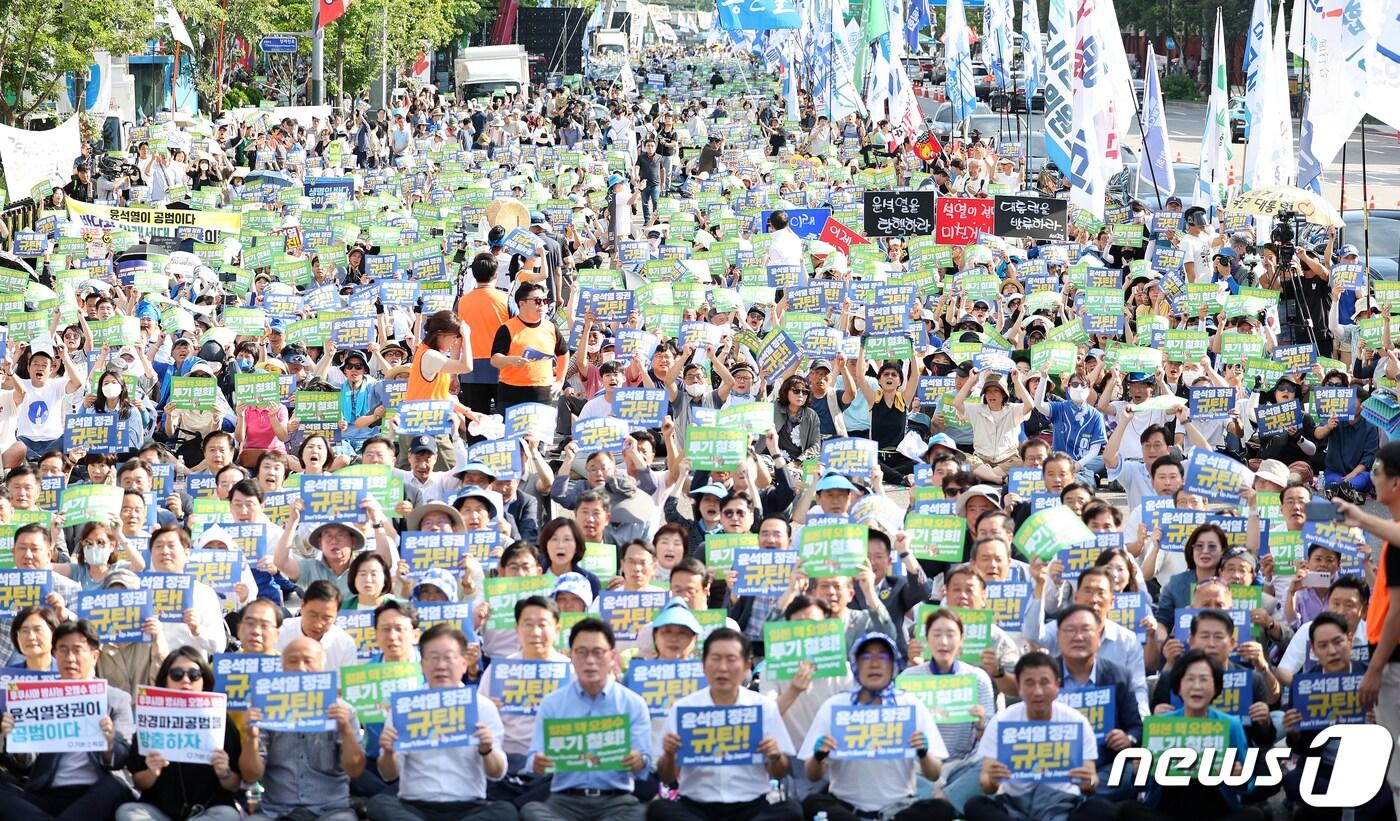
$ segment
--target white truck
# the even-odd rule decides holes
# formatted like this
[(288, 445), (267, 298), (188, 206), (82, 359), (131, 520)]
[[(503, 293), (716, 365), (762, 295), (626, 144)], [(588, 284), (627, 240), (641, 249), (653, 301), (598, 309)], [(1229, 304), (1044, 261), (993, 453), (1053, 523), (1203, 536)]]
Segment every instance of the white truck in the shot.
[(523, 45), (516, 44), (464, 48), (454, 62), (454, 77), (456, 85), (456, 95), (459, 100), (467, 100), (492, 95), (498, 92), (515, 93), (528, 93), (530, 79), (528, 55)]

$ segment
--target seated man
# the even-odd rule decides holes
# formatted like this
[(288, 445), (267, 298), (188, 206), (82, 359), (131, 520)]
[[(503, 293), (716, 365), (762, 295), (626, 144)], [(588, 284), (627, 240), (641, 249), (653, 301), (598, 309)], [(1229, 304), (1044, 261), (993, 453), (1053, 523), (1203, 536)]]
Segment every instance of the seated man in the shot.
[[(250, 708), (247, 714), (248, 728), (239, 764), (246, 783), (261, 782), (264, 792), (262, 804), (250, 821), (358, 821), (350, 805), (349, 782), (364, 772), (366, 760), (361, 743), (361, 728), (353, 712), (345, 702), (338, 701), (327, 709), (326, 717), (335, 721), (337, 729), (318, 732), (267, 732), (265, 740), (258, 724), (262, 719), (261, 710)], [(282, 650), (283, 671), (288, 672), (323, 672), (326, 664), (325, 652), (320, 642), (299, 636)]]
[[(91, 821), (111, 818), (119, 805), (131, 799), (129, 788), (112, 774), (124, 767), (130, 752), (130, 741), (135, 732), (131, 698), (125, 691), (108, 687), (107, 708), (99, 723), (107, 748), (100, 752), (4, 754), (5, 763), (28, 774), (23, 790), (5, 790), (0, 816), (17, 821), (51, 821), (56, 818)], [(53, 630), (52, 645), (60, 680), (94, 680), (101, 645), (96, 629), (87, 621), (66, 621)], [(0, 742), (7, 742), (15, 726), (15, 716), (7, 711), (0, 719)]]
[[(485, 800), (487, 780), (499, 780), (506, 772), (506, 754), (496, 742), (504, 735), (499, 713), (490, 699), (477, 699), (476, 745), (402, 753), (395, 751), (396, 729), (386, 725), (380, 736), (379, 773), (389, 781), (399, 777), (399, 795), (379, 794), (370, 801), (368, 809), (372, 821), (513, 821), (518, 816), (512, 803)], [(419, 642), (423, 673), (430, 689), (461, 688), (466, 674), (468, 641), (460, 630), (442, 622), (426, 630)]]

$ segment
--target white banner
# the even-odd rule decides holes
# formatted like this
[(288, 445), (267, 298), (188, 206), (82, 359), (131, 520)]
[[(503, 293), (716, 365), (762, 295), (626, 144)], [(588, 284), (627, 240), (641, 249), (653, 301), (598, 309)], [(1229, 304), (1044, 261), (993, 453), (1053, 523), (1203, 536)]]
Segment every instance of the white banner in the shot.
[(225, 739), (225, 723), (227, 715), (226, 695), (222, 693), (181, 691), (143, 685), (138, 688), (135, 706), (135, 719), (140, 749), (144, 752), (160, 752), (168, 761), (201, 764), (208, 764), (213, 753), (223, 748)]
[(37, 183), (47, 180), (60, 187), (70, 180), (73, 162), (80, 154), (79, 117), (75, 115), (57, 128), (43, 131), (31, 131), (0, 125), (0, 163), (3, 163), (8, 191), (16, 198), (24, 198)]
[(100, 727), (100, 720), (107, 712), (107, 684), (105, 680), (49, 680), (49, 681), (9, 682), (5, 710), (15, 717), (15, 725), (5, 744), (9, 753), (59, 753), (106, 750), (108, 746)]

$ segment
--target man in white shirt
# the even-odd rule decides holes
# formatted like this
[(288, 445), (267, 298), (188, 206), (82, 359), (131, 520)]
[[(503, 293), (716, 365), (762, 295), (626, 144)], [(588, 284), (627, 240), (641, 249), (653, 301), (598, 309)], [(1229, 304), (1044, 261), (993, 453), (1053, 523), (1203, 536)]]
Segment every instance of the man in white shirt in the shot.
[[(735, 630), (721, 626), (705, 640), (702, 658), (707, 686), (674, 702), (668, 712), (656, 774), (664, 783), (679, 783), (679, 800), (672, 802), (658, 800), (648, 804), (647, 821), (801, 821), (801, 809), (794, 799), (772, 800), (768, 795), (771, 781), (786, 777), (794, 750), (775, 700), (748, 689), (744, 685), (752, 669), (752, 647), (747, 637)], [(692, 765), (679, 765), (679, 758), (684, 756), (679, 730), (682, 722), (697, 712), (697, 708), (735, 708), (725, 711), (726, 720), (736, 712), (756, 713), (760, 726), (756, 749), (763, 763)]]
[[(504, 736), (500, 715), (490, 699), (476, 698), (475, 745), (400, 753), (395, 750), (396, 732), (392, 725), (386, 725), (380, 736), (379, 770), (386, 780), (399, 779), (398, 795), (379, 794), (370, 800), (367, 810), (372, 821), (436, 821), (450, 818), (459, 821), (515, 821), (517, 814), (511, 803), (485, 800), (487, 781), (498, 781), (506, 772), (506, 754), (496, 741)], [(455, 689), (464, 687), (462, 680), (467, 671), (467, 640), (460, 630), (448, 624), (437, 624), (425, 631), (419, 643), (423, 675), (431, 689)]]
[(1204, 208), (1192, 207), (1185, 211), (1185, 234), (1180, 238), (1179, 247), (1184, 253), (1184, 273), (1188, 283), (1210, 283), (1214, 277), (1210, 262), (1214, 241), (1208, 227), (1208, 217)]
[[(1093, 726), (1077, 709), (1056, 701), (1062, 681), (1060, 664), (1047, 653), (1037, 651), (1025, 654), (1017, 664), (1015, 673), (1022, 701), (999, 712), (988, 724), (983, 734), (978, 751), (983, 760), (979, 781), (984, 794), (969, 799), (962, 815), (969, 821), (988, 821), (1010, 817), (1027, 821), (1064, 821), (1100, 784), (1095, 765), (1097, 754)], [(1010, 722), (1046, 722), (1078, 724), (1081, 743), (1081, 761), (1068, 772), (1069, 780), (1061, 783), (1045, 783), (1027, 780), (1014, 780), (1008, 764), (998, 759), (998, 741), (1001, 725)]]
[[(4, 453), (4, 466), (11, 469), (26, 461), (37, 461), (50, 452), (61, 449), (66, 411), (65, 395), (83, 389), (81, 373), (70, 359), (62, 341), (46, 351), (36, 339), (29, 361), (29, 380), (19, 378), (7, 367), (3, 388), (12, 391), (17, 405), (17, 442)], [(66, 379), (58, 379), (55, 355), (67, 375)], [(44, 347), (51, 343), (44, 339)]]
[(309, 638), (320, 643), (325, 653), (325, 670), (338, 672), (341, 668), (357, 664), (357, 654), (354, 640), (347, 631), (335, 624), (341, 602), (340, 590), (334, 583), (324, 580), (317, 580), (307, 587), (299, 616), (287, 619), (283, 626), (276, 648), (281, 651), (298, 638)]
[[(854, 691), (835, 694), (821, 706), (801, 746), (806, 777), (815, 783), (824, 776), (830, 778), (829, 791), (811, 793), (803, 802), (804, 818), (824, 813), (830, 821), (855, 821), (859, 819), (882, 818), (897, 821), (952, 821), (957, 813), (946, 799), (917, 799), (915, 773), (930, 781), (938, 781), (947, 751), (930, 713), (919, 700), (893, 686), (899, 652), (894, 640), (882, 632), (869, 632), (852, 643), (851, 662), (857, 685)], [(840, 741), (832, 735), (833, 715), (838, 707), (876, 706), (912, 707), (915, 728), (906, 742), (913, 755), (902, 759), (863, 759), (842, 757)]]
[(771, 238), (768, 248), (767, 257), (768, 265), (801, 265), (803, 256), (802, 240), (789, 226), (787, 213), (783, 210), (775, 210), (769, 215), (768, 226)]

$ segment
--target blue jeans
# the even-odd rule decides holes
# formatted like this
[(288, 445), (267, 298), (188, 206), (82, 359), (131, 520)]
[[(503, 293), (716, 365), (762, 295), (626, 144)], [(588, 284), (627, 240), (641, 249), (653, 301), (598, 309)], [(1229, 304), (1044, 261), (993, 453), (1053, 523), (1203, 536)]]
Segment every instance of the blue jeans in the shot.
[(1364, 494), (1374, 493), (1374, 485), (1369, 471), (1364, 471), (1349, 479), (1344, 479), (1344, 474), (1328, 470), (1324, 472), (1324, 487), (1345, 481), (1358, 491)]
[(659, 190), (659, 184), (653, 183), (642, 189), (641, 196), (641, 202), (643, 210), (643, 216), (644, 222), (650, 222), (653, 213), (657, 207)]
[(1096, 477), (1100, 475), (1106, 475), (1106, 467), (1102, 456), (1098, 455), (1080, 462), (1079, 470), (1076, 476), (1076, 480), (1090, 488), (1096, 487)]

